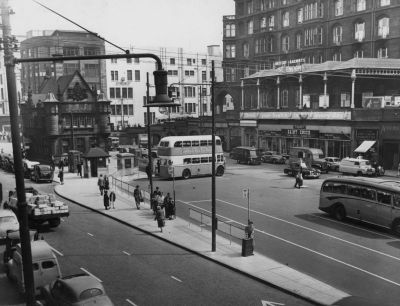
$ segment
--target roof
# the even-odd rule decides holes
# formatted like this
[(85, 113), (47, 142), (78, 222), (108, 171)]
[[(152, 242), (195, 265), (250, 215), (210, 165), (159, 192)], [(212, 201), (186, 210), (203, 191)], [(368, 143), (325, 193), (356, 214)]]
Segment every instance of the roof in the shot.
[(354, 152), (359, 153), (365, 153), (377, 142), (375, 141), (363, 141), (363, 143), (358, 147), (354, 150)]
[[(56, 258), (50, 246), (46, 241), (42, 240), (38, 240), (36, 241), (32, 241), (31, 244), (32, 256), (33, 260), (42, 259)], [(21, 246), (19, 243), (18, 247), (20, 250)]]
[(82, 156), (85, 158), (95, 158), (110, 157), (110, 155), (105, 151), (101, 148), (97, 147), (91, 147), (88, 152), (87, 152)]
[(97, 280), (93, 277), (88, 275), (74, 275), (76, 276), (64, 277), (59, 280), (63, 282), (71, 289), (71, 291), (75, 295), (75, 299), (78, 300), (80, 295), (84, 290), (92, 288), (96, 288), (101, 290), (103, 294), (105, 293), (103, 285)]

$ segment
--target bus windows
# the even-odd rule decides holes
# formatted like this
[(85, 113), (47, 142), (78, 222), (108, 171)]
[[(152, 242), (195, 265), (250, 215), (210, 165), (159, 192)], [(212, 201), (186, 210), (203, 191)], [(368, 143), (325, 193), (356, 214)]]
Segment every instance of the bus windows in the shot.
[(209, 161), (208, 157), (201, 157), (201, 163), (208, 163)]
[(370, 189), (365, 187), (361, 187), (360, 190), (361, 195), (360, 193), (361, 198), (367, 199), (370, 200), (375, 200), (375, 190)]
[(391, 203), (391, 194), (381, 191), (377, 191), (377, 199), (379, 203), (390, 205)]
[(211, 156), (209, 157), (208, 158), (209, 162), (212, 163), (212, 156)]
[(191, 158), (184, 158), (183, 161), (184, 164), (191, 164)]
[(199, 164), (200, 162), (200, 158), (192, 158), (192, 163), (195, 164)]
[(208, 146), (212, 146), (212, 140), (208, 140), (207, 143)]
[(167, 141), (161, 141), (159, 145), (159, 146), (164, 147), (168, 147), (169, 146), (169, 142)]
[(182, 147), (182, 141), (177, 141), (174, 143), (174, 147)]
[(191, 147), (191, 141), (183, 141), (183, 147)]
[(191, 146), (194, 147), (198, 147), (200, 145), (199, 142), (200, 141), (192, 141)]
[(200, 142), (200, 146), (207, 146), (207, 140), (201, 140)]
[(221, 140), (219, 139), (216, 140), (216, 145), (221, 145)]
[(398, 208), (400, 208), (400, 195), (398, 194), (394, 194), (393, 197), (393, 205)]

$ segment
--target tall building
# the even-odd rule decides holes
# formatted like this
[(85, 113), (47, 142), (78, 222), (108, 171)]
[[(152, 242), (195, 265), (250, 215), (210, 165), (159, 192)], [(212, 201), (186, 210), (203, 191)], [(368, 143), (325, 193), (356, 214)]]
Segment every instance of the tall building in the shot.
[[(27, 38), (21, 42), (21, 58), (32, 58), (62, 56), (77, 56), (105, 54), (105, 46), (104, 41), (85, 32), (79, 31), (47, 30), (49, 31), (31, 31), (27, 33)], [(23, 63), (21, 74), (22, 92), (26, 96), (30, 88), (33, 93), (38, 93), (43, 82), (47, 79), (53, 77), (58, 78), (63, 75), (69, 75), (77, 71), (83, 76), (90, 87), (105, 92), (106, 88), (105, 67), (105, 60), (73, 60), (75, 61), (55, 62), (41, 62)]]
[(373, 140), (376, 144), (365, 153), (382, 163), (385, 168), (395, 168), (400, 160), (400, 127), (398, 129), (400, 96), (398, 77), (400, 73), (400, 31), (398, 24), (400, 13), (400, 0), (378, 0), (374, 1), (358, 0), (313, 0), (309, 1), (287, 0), (235, 0), (235, 15), (223, 17), (224, 35), (224, 52), (223, 57), (224, 83), (220, 85), (219, 95), (229, 94), (232, 98), (239, 128), (231, 127), (240, 135), (241, 145), (251, 145), (287, 153), (292, 146), (307, 146), (321, 148), (326, 156), (346, 157), (354, 154), (354, 149), (365, 140)]
[[(168, 72), (168, 85), (175, 101), (180, 103), (180, 106), (169, 109), (151, 108), (151, 124), (161, 121), (179, 118), (197, 117), (211, 114), (210, 104), (211, 100), (210, 88), (211, 80), (211, 61), (214, 60), (216, 81), (222, 81), (222, 70), (221, 66), (222, 58), (219, 46), (208, 46), (207, 52), (200, 53), (186, 52), (181, 48), (173, 49), (160, 48), (156, 49), (131, 48), (130, 52), (135, 54), (144, 53), (151, 53), (156, 55), (161, 59), (163, 68)], [(147, 111), (145, 107), (146, 95), (146, 75), (149, 74), (150, 96), (154, 96), (154, 81), (153, 72), (157, 69), (154, 59), (148, 58), (138, 58), (134, 59), (112, 59), (106, 60), (107, 90), (107, 96), (111, 101), (111, 124), (116, 131), (126, 127), (143, 126), (147, 124)]]

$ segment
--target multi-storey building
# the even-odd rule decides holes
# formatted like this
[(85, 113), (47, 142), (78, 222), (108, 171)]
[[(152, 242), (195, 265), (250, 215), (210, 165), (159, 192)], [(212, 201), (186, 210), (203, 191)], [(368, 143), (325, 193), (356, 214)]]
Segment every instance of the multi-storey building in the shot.
[[(173, 107), (168, 110), (155, 108), (151, 108), (151, 124), (160, 121), (181, 118), (204, 116), (211, 113), (210, 103), (211, 99), (210, 91), (211, 77), (211, 61), (214, 60), (216, 81), (222, 81), (222, 71), (221, 67), (222, 57), (219, 50), (219, 46), (208, 46), (208, 53), (185, 53), (182, 48), (174, 49), (161, 48), (157, 50), (138, 48), (131, 48), (131, 53), (151, 53), (156, 55), (161, 59), (163, 67), (168, 73), (168, 83), (175, 101), (180, 103), (180, 107)], [(111, 123), (115, 131), (125, 127), (142, 126), (147, 125), (147, 111), (145, 107), (146, 93), (147, 73), (149, 74), (150, 96), (154, 96), (154, 80), (153, 73), (156, 69), (155, 62), (152, 58), (136, 58), (134, 59), (111, 59), (106, 61), (107, 89), (107, 95), (111, 101)]]
[(330, 1), (312, 0), (303, 1), (291, 0), (236, 0), (236, 15), (224, 17), (224, 48), (223, 63), (225, 84), (221, 84), (220, 95), (227, 94), (232, 96), (240, 128), (241, 143), (286, 152), (293, 146), (301, 145), (321, 148), (326, 155), (335, 155), (341, 157), (352, 155), (355, 148), (364, 140), (374, 140), (373, 155), (388, 168), (396, 166), (400, 158), (400, 138), (397, 134), (399, 98), (400, 92), (397, 79), (400, 72), (400, 52), (398, 48), (400, 37), (398, 22), (400, 14), (400, 0), (378, 0), (374, 1), (358, 0), (334, 0)]
[[(105, 54), (105, 46), (104, 41), (86, 32), (76, 31), (49, 30), (47, 31), (31, 31), (27, 33), (27, 38), (21, 42), (21, 58), (27, 58), (32, 57), (77, 56)], [(30, 89), (34, 93), (38, 93), (44, 80), (53, 77), (58, 78), (63, 75), (69, 75), (79, 71), (90, 87), (105, 92), (106, 88), (105, 67), (105, 60), (73, 60), (75, 61), (55, 62), (41, 62), (23, 63), (21, 74), (22, 91), (25, 96)]]

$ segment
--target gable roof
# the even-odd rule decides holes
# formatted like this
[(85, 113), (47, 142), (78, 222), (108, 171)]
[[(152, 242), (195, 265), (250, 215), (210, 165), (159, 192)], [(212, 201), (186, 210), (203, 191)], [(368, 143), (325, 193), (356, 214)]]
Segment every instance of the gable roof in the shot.
[(109, 157), (110, 155), (105, 151), (101, 148), (97, 147), (91, 147), (88, 152), (87, 152), (82, 156), (85, 158), (96, 158)]

